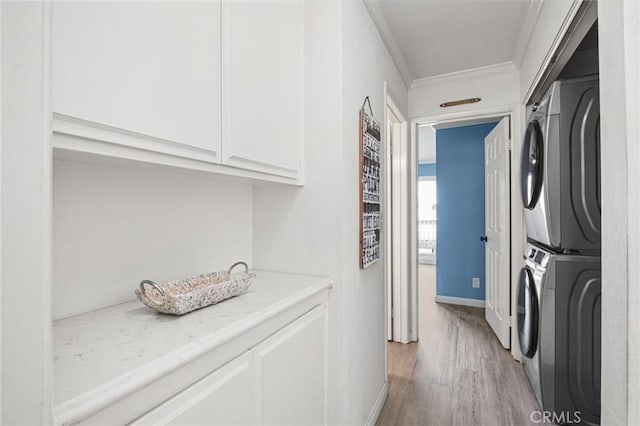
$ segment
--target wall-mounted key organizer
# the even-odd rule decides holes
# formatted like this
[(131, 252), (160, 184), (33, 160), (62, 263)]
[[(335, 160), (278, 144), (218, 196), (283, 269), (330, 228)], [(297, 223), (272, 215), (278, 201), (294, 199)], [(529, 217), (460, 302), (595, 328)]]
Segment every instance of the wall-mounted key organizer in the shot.
[[(360, 112), (360, 118), (359, 122), (360, 128), (359, 134), (360, 154), (359, 158), (360, 178), (360, 267), (363, 269), (376, 262), (380, 257), (381, 199), (380, 188), (380, 169), (381, 131), (379, 122), (374, 117), (368, 96), (364, 102)], [(364, 109), (368, 106), (369, 113)]]

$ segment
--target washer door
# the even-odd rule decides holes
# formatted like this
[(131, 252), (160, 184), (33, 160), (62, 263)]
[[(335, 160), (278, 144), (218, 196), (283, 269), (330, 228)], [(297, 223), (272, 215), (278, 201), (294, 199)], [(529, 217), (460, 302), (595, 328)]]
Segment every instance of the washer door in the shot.
[(532, 210), (537, 203), (541, 191), (543, 174), (543, 138), (540, 125), (537, 120), (531, 120), (528, 125), (523, 143), (523, 148), (521, 170), (521, 191), (523, 199), (523, 204), (526, 209)]
[(529, 358), (534, 357), (537, 347), (539, 316), (538, 301), (538, 297), (534, 283), (532, 272), (526, 267), (521, 270), (519, 281), (517, 301), (517, 320), (520, 348), (523, 355)]

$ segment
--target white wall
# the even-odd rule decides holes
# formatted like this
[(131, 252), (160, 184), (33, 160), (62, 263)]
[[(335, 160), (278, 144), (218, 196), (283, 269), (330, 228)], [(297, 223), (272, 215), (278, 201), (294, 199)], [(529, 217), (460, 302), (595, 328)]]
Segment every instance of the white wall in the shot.
[(134, 292), (142, 278), (160, 282), (197, 275), (204, 272), (225, 269), (237, 260), (245, 260), (252, 264), (252, 187), (247, 184), (227, 181), (209, 177), (198, 177), (63, 161), (54, 161), (53, 189), (53, 318), (59, 318), (135, 299)]
[(359, 215), (358, 127), (358, 112), (365, 96), (369, 96), (375, 116), (380, 120), (384, 118), (385, 104), (383, 88), (386, 80), (389, 93), (406, 117), (407, 95), (403, 80), (391, 60), (363, 2), (359, 0), (343, 1), (342, 13), (343, 49), (342, 53), (343, 97), (343, 158), (345, 171), (341, 204), (343, 210), (342, 227), (342, 240), (343, 280), (345, 284), (345, 312), (350, 312), (349, 317), (345, 316), (345, 343), (348, 355), (347, 363), (349, 412), (346, 421), (350, 424), (364, 424), (386, 380), (385, 363), (386, 340), (384, 318), (384, 263), (380, 261), (363, 271), (359, 270)]
[(640, 292), (638, 284), (640, 280), (640, 172), (637, 167), (640, 160), (640, 149), (638, 145), (639, 130), (640, 68), (638, 59), (640, 40), (640, 9), (636, 0), (627, 0), (615, 2), (599, 2), (599, 46), (601, 111), (602, 175), (602, 236), (602, 421), (602, 425), (640, 425), (640, 315), (637, 308), (640, 304)]
[[(454, 113), (519, 104), (519, 74), (514, 65), (510, 64), (501, 64), (427, 78), (414, 81), (409, 92), (409, 114), (411, 118), (416, 118), (450, 113)], [(478, 97), (483, 99), (478, 103), (445, 108), (439, 107), (442, 102)]]
[[(2, 144), (0, 143), (0, 331), (2, 322), (1, 320), (2, 316), (1, 314), (2, 300), (1, 296), (2, 290), (2, 225), (1, 227), (2, 219), (2, 152)], [(2, 43), (2, 36), (0, 30), (0, 92), (2, 87)], [(0, 421), (2, 418), (2, 387), (0, 382)], [(2, 101), (0, 101), (0, 135), (2, 134)], [(0, 24), (2, 21), (2, 3), (0, 3)], [(2, 340), (0, 337), (0, 358), (2, 351)], [(2, 364), (0, 361), (0, 377), (2, 377)], [(0, 142), (3, 138), (0, 136)]]
[(2, 220), (2, 301), (1, 360), (2, 414), (0, 425), (30, 425), (51, 424), (51, 370), (48, 363), (51, 359), (50, 256), (51, 252), (50, 189), (51, 154), (48, 136), (50, 132), (50, 111), (48, 101), (48, 62), (44, 23), (46, 5), (39, 2), (2, 2), (1, 30), (2, 54), (1, 108), (2, 116), (2, 198), (0, 203)]
[(388, 81), (390, 94), (401, 108), (406, 109), (407, 93), (401, 78), (385, 49), (362, 0), (309, 1), (305, 6), (306, 24), (305, 37), (305, 186), (301, 188), (263, 187), (254, 191), (254, 259), (257, 266), (296, 272), (330, 275), (336, 282), (329, 299), (329, 424), (365, 424), (385, 383), (385, 343), (383, 261), (363, 271), (359, 270), (358, 211), (358, 113), (365, 97), (369, 95), (376, 117), (383, 119), (385, 101), (383, 97), (384, 80)]

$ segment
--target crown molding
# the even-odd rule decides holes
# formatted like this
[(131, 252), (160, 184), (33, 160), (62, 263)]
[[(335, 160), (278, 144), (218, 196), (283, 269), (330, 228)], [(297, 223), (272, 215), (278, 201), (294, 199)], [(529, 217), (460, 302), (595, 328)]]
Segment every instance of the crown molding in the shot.
[(389, 25), (379, 4), (373, 0), (363, 0), (364, 3), (373, 21), (384, 44), (399, 72), (407, 88), (411, 86), (413, 79), (406, 62), (405, 58), (392, 34)]
[(435, 85), (458, 80), (500, 73), (517, 71), (517, 68), (513, 62), (502, 62), (504, 63), (499, 63), (475, 68), (437, 75), (414, 80), (409, 89), (414, 89), (426, 86)]
[(529, 47), (542, 7), (544, 0), (531, 0), (523, 23), (519, 39), (513, 57), (513, 62), (518, 68), (520, 67), (525, 54)]

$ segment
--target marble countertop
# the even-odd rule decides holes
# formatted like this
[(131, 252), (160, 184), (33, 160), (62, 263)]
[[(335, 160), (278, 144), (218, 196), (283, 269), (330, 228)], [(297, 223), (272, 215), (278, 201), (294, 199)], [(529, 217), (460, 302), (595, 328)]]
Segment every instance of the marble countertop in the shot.
[(55, 321), (53, 329), (54, 341), (54, 419), (58, 420), (71, 419), (83, 413), (95, 411), (135, 389), (139, 389), (203, 354), (214, 349), (251, 328), (306, 299), (331, 287), (332, 281), (328, 278), (253, 270), (256, 274), (253, 284), (245, 294), (183, 316), (171, 316), (157, 313), (138, 302), (134, 301)]

